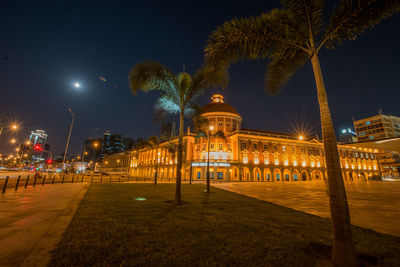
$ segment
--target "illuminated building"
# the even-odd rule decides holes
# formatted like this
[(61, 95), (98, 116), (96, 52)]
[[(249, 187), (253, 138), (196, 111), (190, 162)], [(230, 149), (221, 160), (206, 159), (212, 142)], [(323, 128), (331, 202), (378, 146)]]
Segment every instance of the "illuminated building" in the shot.
[(46, 132), (42, 130), (34, 130), (36, 131), (31, 131), (31, 134), (29, 140), (30, 145), (34, 146), (33, 147), (37, 145), (44, 146), (45, 142), (46, 142), (47, 136)]
[[(208, 155), (210, 163), (210, 176), (212, 180), (235, 181), (279, 181), (322, 180), (327, 178), (323, 145), (319, 140), (290, 134), (258, 130), (246, 129), (241, 127), (242, 117), (234, 108), (225, 102), (222, 95), (214, 95), (211, 102), (203, 107), (201, 115), (195, 119), (195, 134), (188, 130), (183, 139), (184, 146), (183, 159), (182, 180), (205, 180)], [(116, 166), (115, 171), (124, 170), (132, 176), (153, 179), (157, 169), (158, 179), (176, 179), (176, 153), (171, 153), (170, 148), (171, 142), (163, 142), (157, 147), (129, 151), (129, 160), (121, 161)], [(338, 145), (344, 179), (349, 180), (365, 179), (380, 174), (375, 153), (361, 148), (354, 148), (349, 145)], [(110, 164), (111, 161), (117, 163), (118, 158), (109, 156), (104, 159), (102, 168), (106, 168), (104, 161), (108, 161), (107, 171), (114, 171)], [(200, 129), (208, 131), (210, 138), (196, 138), (196, 134)], [(208, 154), (208, 140), (210, 140), (210, 150)], [(224, 137), (215, 133), (220, 132)], [(177, 138), (172, 141), (176, 144)], [(123, 159), (127, 158), (126, 152)]]
[(102, 151), (100, 157), (101, 161), (104, 157), (104, 156), (113, 154), (129, 150), (132, 148), (133, 144), (133, 140), (130, 138), (125, 137), (124, 138), (122, 134), (115, 133), (117, 134), (111, 134), (110, 131), (105, 131), (104, 136), (102, 147)]
[(400, 136), (400, 117), (389, 115), (379, 114), (374, 116), (354, 121), (354, 127), (359, 141), (367, 141), (380, 139), (391, 138)]

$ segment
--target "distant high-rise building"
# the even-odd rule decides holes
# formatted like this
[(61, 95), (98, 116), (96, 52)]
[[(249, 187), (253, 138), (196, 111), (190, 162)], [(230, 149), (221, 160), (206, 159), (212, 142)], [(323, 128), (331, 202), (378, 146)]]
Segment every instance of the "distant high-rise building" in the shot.
[(102, 153), (103, 138), (97, 138), (93, 139), (88, 139), (84, 141), (84, 147), (85, 153), (84, 160), (87, 162), (96, 162), (100, 159), (101, 151)]
[(34, 130), (36, 131), (31, 131), (31, 134), (29, 139), (30, 145), (34, 146), (39, 145), (43, 147), (46, 141), (48, 135), (47, 135), (45, 131), (41, 130)]
[(161, 125), (161, 129), (160, 138), (164, 140), (167, 140), (173, 138), (175, 136), (175, 132), (176, 124), (175, 122), (170, 122), (172, 123), (162, 123)]
[(370, 117), (354, 121), (354, 127), (359, 141), (365, 141), (383, 139), (387, 138), (400, 137), (400, 117), (390, 115), (386, 115), (382, 113), (371, 117)]
[(46, 160), (50, 158), (50, 154), (49, 149), (50, 151), (50, 145), (46, 143), (47, 136), (48, 136), (44, 130), (40, 130), (36, 129), (38, 130), (32, 131), (29, 140), (29, 145), (31, 149), (32, 147), (32, 160), (36, 162), (38, 162)]
[(104, 136), (100, 158), (101, 159), (106, 155), (122, 152), (131, 149), (133, 145), (133, 139), (125, 137), (124, 138), (122, 134), (117, 133), (112, 135), (110, 131), (105, 131)]
[(358, 141), (357, 136), (357, 134), (349, 128), (348, 129), (344, 129), (340, 132), (339, 137), (340, 142), (345, 143), (353, 143)]

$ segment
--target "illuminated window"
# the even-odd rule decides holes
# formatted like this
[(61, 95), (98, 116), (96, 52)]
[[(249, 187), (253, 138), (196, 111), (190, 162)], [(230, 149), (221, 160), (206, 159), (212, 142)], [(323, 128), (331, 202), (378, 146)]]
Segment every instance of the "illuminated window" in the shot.
[(286, 151), (286, 146), (282, 146), (282, 151), (286, 152), (284, 151)]
[(297, 160), (293, 160), (293, 165), (296, 166), (297, 166)]
[(257, 144), (255, 142), (253, 145), (253, 150), (257, 150)]
[(248, 159), (247, 154), (244, 154), (243, 157), (243, 163), (248, 163)]
[(263, 150), (266, 151), (267, 151), (268, 147), (267, 148), (267, 144), (264, 144), (263, 146)]
[(269, 164), (269, 160), (268, 156), (264, 156), (264, 164)]
[(296, 147), (294, 146), (292, 146), (292, 153), (295, 153), (296, 151)]
[(220, 143), (218, 145), (219, 150), (223, 150), (223, 145), (224, 144)]
[(277, 150), (277, 146), (275, 144), (273, 147), (273, 151), (276, 152)]
[(242, 142), (241, 144), (241, 148), (242, 150), (246, 150), (247, 148), (247, 142)]
[(258, 155), (254, 155), (254, 164), (258, 164), (259, 162)]
[(204, 142), (202, 149), (202, 150), (206, 150), (206, 144)]
[(275, 165), (279, 165), (279, 161), (278, 156), (274, 156), (274, 163)]
[(228, 151), (231, 151), (231, 144), (229, 142), (227, 145)]
[(213, 148), (214, 150), (214, 144), (212, 142), (210, 146), (212, 150)]

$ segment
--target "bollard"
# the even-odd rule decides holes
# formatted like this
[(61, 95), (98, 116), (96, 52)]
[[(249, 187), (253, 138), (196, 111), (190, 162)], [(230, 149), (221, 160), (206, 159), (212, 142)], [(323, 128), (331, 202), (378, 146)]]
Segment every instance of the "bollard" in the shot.
[(90, 183), (94, 182), (93, 181), (93, 173), (91, 177), (91, 182)]
[(62, 178), (62, 185), (64, 183), (65, 175), (63, 175)]
[(9, 176), (7, 176), (3, 187), (2, 193), (4, 194), (6, 190), (6, 188), (9, 178)]
[(42, 185), (43, 187), (45, 183), (46, 175), (44, 175), (42, 183)]
[(102, 183), (102, 175), (101, 173), (100, 179), (100, 183)]
[(82, 174), (81, 183), (83, 183), (84, 176), (83, 172)]
[(71, 183), (75, 182), (74, 181), (74, 174), (72, 175), (72, 179)]
[(52, 185), (53, 183), (54, 185), (55, 179), (55, 175), (53, 175)]
[(28, 175), (25, 183), (25, 188), (27, 188), (28, 183), (30, 176), (31, 175)]
[(38, 174), (36, 172), (33, 185), (34, 188), (36, 185), (36, 183)]
[(15, 191), (19, 190), (18, 189), (18, 187), (20, 180), (21, 176), (18, 176), (17, 183), (16, 184)]

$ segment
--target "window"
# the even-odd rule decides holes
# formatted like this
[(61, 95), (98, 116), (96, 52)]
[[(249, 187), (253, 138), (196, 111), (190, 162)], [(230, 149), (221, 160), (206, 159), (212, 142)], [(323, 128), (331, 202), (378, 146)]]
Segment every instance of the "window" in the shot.
[(218, 149), (221, 150), (223, 150), (223, 144), (221, 143), (218, 144)]
[(282, 147), (282, 151), (284, 151), (285, 153), (286, 149), (286, 146), (283, 145)]
[(222, 127), (223, 126), (223, 122), (219, 121), (218, 124), (219, 127)]
[(210, 172), (210, 173), (209, 176), (210, 174), (210, 179), (214, 179), (214, 172)]
[(254, 155), (254, 164), (258, 164), (259, 162), (258, 155)]
[(305, 154), (303, 153), (305, 153), (305, 148), (303, 147), (301, 147), (301, 153)]
[(243, 157), (243, 163), (248, 163), (248, 159), (247, 154), (244, 154)]
[(233, 120), (233, 126), (232, 130), (235, 131), (237, 130), (237, 127), (236, 120)]
[(214, 144), (212, 142), (210, 145), (211, 149), (214, 149)]
[(293, 176), (293, 180), (296, 181), (298, 181), (298, 178), (297, 174), (294, 174)]
[(241, 144), (241, 148), (242, 150), (246, 150), (247, 148), (247, 142), (242, 142)]
[(201, 171), (197, 172), (197, 179), (201, 179), (201, 172), (199, 172)]
[(229, 143), (228, 142), (227, 147), (228, 151), (231, 151), (231, 144)]
[(267, 181), (270, 181), (270, 174), (267, 174)]
[(202, 150), (206, 150), (206, 144), (204, 142), (202, 149)]
[(292, 146), (292, 153), (295, 153), (296, 151), (296, 147), (294, 146)]
[(266, 151), (268, 150), (268, 148), (267, 144), (264, 144), (263, 146), (263, 150)]
[(226, 124), (226, 127), (230, 127), (230, 123), (228, 121)]
[(257, 150), (257, 144), (255, 142), (253, 145), (253, 150)]
[(279, 181), (280, 181), (280, 174), (278, 172), (276, 175), (276, 180)]
[(217, 179), (223, 179), (223, 172), (217, 172)]
[(275, 144), (273, 147), (273, 151), (276, 152), (277, 152), (277, 146)]
[(289, 174), (285, 174), (285, 180), (288, 181), (289, 181)]

